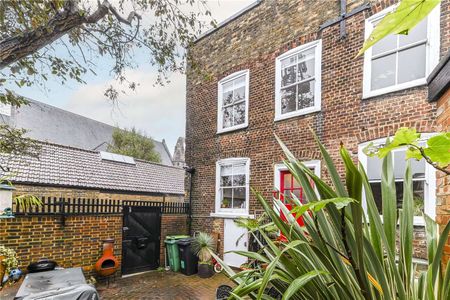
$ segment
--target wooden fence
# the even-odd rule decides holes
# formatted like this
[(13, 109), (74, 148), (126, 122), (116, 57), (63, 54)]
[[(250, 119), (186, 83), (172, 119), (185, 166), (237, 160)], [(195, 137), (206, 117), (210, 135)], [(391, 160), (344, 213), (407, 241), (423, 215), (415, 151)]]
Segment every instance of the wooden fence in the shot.
[(41, 197), (42, 206), (23, 207), (14, 204), (13, 207), (14, 214), (17, 216), (30, 215), (63, 215), (67, 216), (76, 215), (97, 215), (122, 214), (123, 208), (125, 206), (161, 207), (161, 214), (189, 214), (189, 203), (179, 202), (164, 202), (148, 201), (126, 200), (98, 199), (76, 198)]

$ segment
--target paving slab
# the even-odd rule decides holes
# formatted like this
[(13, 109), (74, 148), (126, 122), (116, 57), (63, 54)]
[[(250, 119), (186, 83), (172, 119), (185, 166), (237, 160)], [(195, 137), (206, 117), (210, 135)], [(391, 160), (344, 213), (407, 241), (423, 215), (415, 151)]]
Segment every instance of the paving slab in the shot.
[(162, 271), (153, 271), (144, 274), (123, 278), (118, 278), (111, 282), (108, 287), (106, 283), (97, 284), (97, 290), (99, 291), (101, 299), (125, 299), (129, 300), (134, 299), (176, 300), (214, 300), (217, 287), (223, 284), (233, 285), (224, 274), (216, 274), (212, 277), (207, 279), (202, 279), (196, 275), (186, 276), (180, 273)]

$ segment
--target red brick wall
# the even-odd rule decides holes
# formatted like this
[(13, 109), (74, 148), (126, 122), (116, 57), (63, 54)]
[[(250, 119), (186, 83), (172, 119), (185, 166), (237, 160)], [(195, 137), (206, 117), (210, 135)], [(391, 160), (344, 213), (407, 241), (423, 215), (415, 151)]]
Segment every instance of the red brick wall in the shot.
[[(339, 146), (342, 141), (356, 160), (358, 144), (393, 134), (400, 126), (414, 127), (420, 132), (436, 132), (436, 104), (427, 102), (427, 90), (425, 85), (368, 99), (362, 99), (363, 58), (354, 58), (364, 42), (364, 19), (398, 1), (373, 1), (372, 9), (356, 15), (347, 20), (347, 38), (339, 40), (339, 24), (317, 33), (318, 25), (339, 14), (338, 1), (326, 1), (314, 2), (289, 0), (285, 1), (264, 1), (258, 6), (195, 44), (189, 51), (194, 58), (200, 58), (202, 73), (190, 72), (187, 79), (187, 93), (186, 160), (188, 165), (196, 168), (193, 193), (194, 230), (211, 230), (215, 221), (209, 215), (214, 211), (215, 187), (215, 164), (217, 160), (232, 157), (247, 157), (251, 158), (250, 171), (250, 185), (267, 197), (272, 196), (274, 164), (280, 163), (282, 152), (274, 137), (275, 132), (299, 159), (320, 159), (320, 155), (309, 130), (310, 126), (329, 150), (341, 173), (345, 170), (339, 159)], [(275, 112), (274, 90), (275, 78), (275, 58), (290, 49), (318, 38), (322, 38), (322, 108), (319, 112), (274, 122)], [(249, 128), (217, 135), (217, 81), (229, 74), (242, 69), (250, 69), (249, 116)], [(441, 6), (441, 53), (446, 53), (450, 46), (450, 25), (449, 0), (443, 0)], [(250, 212), (260, 208), (253, 195), (250, 199)], [(353, 1), (349, 3), (354, 7), (364, 1)], [(424, 249), (420, 248), (416, 254), (423, 257)], [(327, 178), (327, 172), (323, 167), (321, 176)]]
[(59, 217), (47, 216), (45, 217), (17, 217), (13, 219), (0, 219), (0, 244), (4, 245), (13, 249), (17, 252), (20, 264), (20, 268), (26, 268), (30, 262), (34, 262), (42, 258), (46, 258), (54, 260), (61, 266), (66, 268), (71, 267), (83, 267), (87, 274), (91, 274), (92, 267), (101, 256), (102, 252), (102, 240), (109, 238), (115, 238), (115, 255), (120, 261), (121, 257), (121, 248), (122, 216), (87, 216), (67, 217), (65, 227), (62, 226)]
[(450, 129), (450, 89), (448, 89), (437, 102), (437, 121), (442, 131), (449, 131)]
[[(441, 172), (437, 172), (437, 221), (440, 225), (442, 231), (444, 227), (450, 220), (450, 176), (446, 176)], [(440, 127), (441, 131), (450, 131), (450, 88), (437, 102), (438, 110), (438, 116), (437, 121)], [(447, 244), (444, 250), (445, 255), (443, 260), (446, 264), (450, 259), (450, 235), (447, 240)]]
[[(109, 238), (115, 238), (115, 255), (121, 262), (122, 244), (122, 215), (110, 215), (106, 216), (86, 216), (66, 217), (65, 226), (62, 226), (60, 218), (51, 216), (35, 217), (27, 217), (23, 216), (12, 219), (0, 219), (0, 245), (4, 245), (17, 251), (21, 269), (25, 269), (29, 263), (44, 258), (55, 260), (61, 267), (82, 267), (87, 276), (94, 275), (93, 266), (102, 255), (102, 240)], [(172, 215), (162, 214), (161, 224), (160, 265), (164, 267), (164, 238), (170, 234), (187, 234), (187, 215)]]
[(164, 241), (167, 235), (177, 235), (188, 234), (188, 215), (163, 215), (161, 222), (161, 236), (160, 259), (160, 265), (165, 267), (165, 246)]
[[(109, 238), (115, 238), (115, 254), (120, 262), (122, 254), (122, 215), (110, 215), (106, 216), (86, 216), (66, 217), (66, 224), (62, 228), (60, 218), (51, 216), (33, 217), (17, 217), (13, 219), (0, 219), (0, 245), (4, 245), (17, 251), (21, 268), (26, 268), (29, 263), (45, 257), (56, 261), (61, 267), (82, 267), (87, 274), (93, 274), (92, 268), (102, 254), (102, 240)], [(26, 194), (32, 194), (39, 197), (61, 197), (70, 198), (135, 200), (150, 201), (163, 201), (176, 202), (183, 201), (184, 196), (160, 196), (140, 194), (130, 194), (107, 192), (96, 190), (79, 189), (22, 185), (15, 185), (15, 195)], [(187, 215), (171, 215), (163, 214), (161, 221), (161, 232), (160, 263), (164, 266), (164, 239), (167, 234), (187, 234)]]
[[(82, 267), (88, 275), (93, 274), (92, 267), (102, 254), (102, 240), (111, 237), (115, 239), (115, 254), (120, 262), (122, 250), (122, 215), (109, 215), (107, 216), (88, 216), (66, 217), (66, 224), (62, 228), (60, 218), (51, 216), (35, 217), (18, 217), (14, 219), (0, 219), (0, 244), (10, 247), (18, 252), (21, 268), (25, 268), (30, 263), (44, 257), (54, 260), (63, 267), (73, 267), (78, 266)], [(54, 197), (96, 199), (106, 199), (177, 202), (184, 201), (184, 195), (155, 195), (107, 192), (99, 190), (44, 186), (37, 186), (17, 184), (14, 195), (30, 194), (40, 197)], [(169, 215), (163, 214), (161, 224), (161, 245), (160, 249), (161, 255), (160, 264), (164, 266), (164, 239), (166, 234), (187, 234), (187, 215)]]

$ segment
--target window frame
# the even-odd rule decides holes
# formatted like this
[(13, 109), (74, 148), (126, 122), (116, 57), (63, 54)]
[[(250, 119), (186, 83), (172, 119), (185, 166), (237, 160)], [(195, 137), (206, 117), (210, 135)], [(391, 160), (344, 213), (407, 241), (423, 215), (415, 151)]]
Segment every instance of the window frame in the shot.
[[(424, 213), (434, 220), (436, 216), (436, 170), (429, 164), (425, 162), (424, 194)], [(361, 164), (367, 173), (367, 157), (364, 153), (363, 150), (368, 144), (372, 143), (376, 146), (382, 144), (386, 142), (386, 138), (382, 138), (362, 143), (358, 145), (358, 159)], [(414, 216), (413, 225), (416, 226), (425, 226), (425, 221), (423, 217), (418, 216)], [(421, 135), (420, 142), (425, 142), (431, 137), (435, 135), (435, 133), (422, 133)], [(364, 190), (363, 188), (362, 201), (362, 205), (365, 212), (367, 215), (367, 204)], [(394, 150), (392, 152), (404, 151), (407, 147), (402, 147)]]
[[(250, 177), (250, 158), (243, 157), (245, 158), (232, 158), (222, 159), (216, 162), (216, 171), (215, 208), (215, 212), (210, 214), (211, 216), (218, 217), (249, 217), (249, 201), (250, 193), (249, 189)], [(221, 180), (220, 175), (222, 166), (237, 164), (242, 164), (243, 162), (245, 165), (245, 170), (246, 180), (245, 185), (246, 193), (245, 191), (246, 199), (246, 205), (245, 209), (225, 208), (221, 208), (220, 205), (221, 200), (220, 193), (220, 184)]]
[[(322, 110), (321, 109), (321, 79), (322, 49), (322, 41), (323, 40), (319, 39), (303, 45), (301, 45), (282, 54), (276, 58), (275, 67), (275, 121), (277, 121), (308, 114)], [(283, 114), (281, 112), (281, 61), (286, 58), (295, 54), (311, 49), (311, 48), (315, 48), (314, 56), (315, 64), (314, 69), (315, 73), (314, 100), (314, 106), (298, 110)]]
[[(285, 171), (289, 171), (288, 167), (285, 164), (281, 163), (280, 164), (276, 164), (274, 167), (274, 186), (277, 191), (279, 191), (281, 187), (280, 185), (281, 183), (281, 178), (280, 174)], [(302, 162), (306, 167), (310, 168), (314, 168), (314, 174), (320, 178), (321, 174), (321, 161), (319, 160), (311, 160)]]
[[(223, 78), (218, 82), (217, 113), (217, 134), (233, 131), (244, 128), (248, 127), (248, 121), (249, 99), (249, 87), (250, 73), (249, 69), (241, 70), (242, 71), (235, 72)], [(223, 85), (243, 75), (247, 76), (246, 77), (245, 82), (246, 87), (245, 88), (245, 119), (244, 123), (225, 128), (223, 128)]]
[[(422, 85), (427, 83), (427, 77), (438, 63), (439, 62), (440, 44), (440, 4), (428, 15), (427, 24), (427, 36), (426, 47), (425, 77), (411, 81), (393, 85), (375, 90), (371, 90), (371, 82), (372, 78), (371, 74), (372, 68), (372, 46), (364, 52), (363, 75), (363, 99), (369, 98)], [(398, 5), (393, 5), (373, 15), (365, 20), (365, 40), (367, 40), (374, 28), (374, 22), (378, 21), (384, 17), (387, 14), (393, 11)], [(408, 45), (404, 47), (404, 50), (415, 46)], [(398, 70), (396, 70), (396, 76), (398, 76)], [(398, 52), (399, 48), (395, 50)]]

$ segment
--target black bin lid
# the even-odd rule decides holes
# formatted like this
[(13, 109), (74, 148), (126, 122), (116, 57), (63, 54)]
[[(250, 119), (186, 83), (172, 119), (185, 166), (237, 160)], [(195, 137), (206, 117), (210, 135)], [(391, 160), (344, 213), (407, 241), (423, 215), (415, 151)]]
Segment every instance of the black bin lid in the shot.
[(183, 238), (185, 239), (181, 239), (177, 241), (177, 244), (180, 245), (187, 246), (185, 245), (190, 245), (193, 241), (195, 239), (191, 238)]

